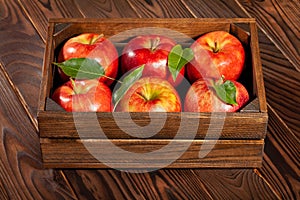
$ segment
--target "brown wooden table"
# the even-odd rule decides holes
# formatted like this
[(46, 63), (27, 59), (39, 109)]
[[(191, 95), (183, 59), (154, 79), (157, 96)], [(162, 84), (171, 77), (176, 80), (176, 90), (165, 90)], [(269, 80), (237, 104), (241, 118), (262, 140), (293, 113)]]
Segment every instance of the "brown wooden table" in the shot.
[[(300, 2), (296, 0), (279, 1), (275, 0), (232, 0), (228, 1), (202, 0), (144, 0), (108, 1), (86, 0), (1, 0), (0, 9), (0, 142), (0, 199), (300, 199), (299, 169), (300, 97), (300, 62), (299, 58), (300, 36)], [(213, 17), (220, 18), (243, 17), (255, 17), (259, 26), (259, 43), (263, 68), (269, 116), (269, 121), (264, 152), (263, 168), (253, 169), (162, 169), (154, 172), (138, 174), (122, 172), (116, 170), (54, 169), (43, 169), (39, 141), (37, 121), (36, 117), (48, 19), (54, 17), (118, 18), (122, 17), (145, 18), (193, 17), (204, 18)]]

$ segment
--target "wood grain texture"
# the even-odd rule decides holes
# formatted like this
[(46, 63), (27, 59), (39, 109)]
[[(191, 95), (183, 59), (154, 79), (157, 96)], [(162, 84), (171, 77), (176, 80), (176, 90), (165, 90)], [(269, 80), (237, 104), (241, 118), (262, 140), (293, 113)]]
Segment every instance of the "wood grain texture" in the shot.
[(49, 18), (55, 18), (62, 17), (60, 18), (69, 17), (83, 17), (73, 0), (63, 0), (65, 1), (55, 0), (46, 1), (40, 0), (21, 0), (19, 1), (22, 6), (22, 8), (29, 18), (36, 30), (44, 41), (46, 40), (48, 22)]
[(80, 199), (86, 200), (97, 199), (146, 199), (144, 195), (139, 191), (137, 189), (139, 186), (131, 181), (130, 174), (122, 173), (118, 171), (110, 170), (98, 170), (100, 171), (94, 170), (67, 170), (65, 172), (66, 176), (72, 184), (72, 186), (76, 192), (76, 196)]
[(211, 199), (278, 199), (278, 197), (274, 191), (268, 185), (262, 178), (253, 173), (253, 170), (241, 170), (231, 169), (225, 173), (221, 170), (210, 171), (210, 170), (203, 171), (197, 170), (193, 170), (196, 176), (200, 178), (205, 185), (206, 188), (209, 192), (213, 198)]
[(192, 13), (193, 13), (193, 16), (200, 18), (223, 18), (244, 17), (248, 17), (243, 10), (239, 8), (238, 4), (233, 0), (227, 1), (229, 0), (217, 0), (219, 1), (211, 0), (205, 0), (207, 1), (199, 0), (185, 0), (181, 1), (184, 2), (188, 10)]
[(253, 0), (249, 1), (243, 0), (238, 0), (244, 8), (251, 16), (255, 16), (259, 23), (260, 28), (267, 34), (272, 41), (279, 49), (289, 60), (296, 71), (300, 72), (300, 49), (299, 51), (300, 41), (300, 2), (297, 0), (288, 0), (284, 1), (276, 0), (267, 0), (263, 1)]
[(76, 0), (66, 0), (62, 1), (56, 0), (52, 0), (45, 2), (37, 0), (21, 0), (21, 4), (23, 9), (30, 19), (32, 23), (43, 40), (46, 41), (47, 33), (48, 22), (50, 18), (69, 18), (76, 17), (78, 18), (83, 17), (87, 18), (91, 17), (98, 18), (106, 18), (110, 17), (114, 18), (119, 17), (138, 17), (126, 1), (120, 1), (116, 2), (112, 0), (102, 1), (88, 0), (84, 1)]
[(131, 18), (135, 18), (139, 16), (133, 11), (133, 9), (128, 2), (124, 1), (104, 0), (100, 1), (90, 0), (80, 1), (82, 0), (75, 0), (74, 3), (83, 15), (84, 17), (89, 18), (125, 18), (123, 17)]
[(188, 10), (186, 8), (184, 3), (180, 1), (174, 0), (160, 1), (162, 0), (147, 0), (143, 1), (135, 0), (127, 0), (132, 7), (133, 7), (135, 12), (137, 13), (139, 17), (144, 18), (187, 18), (194, 17), (192, 13)]
[(40, 199), (52, 197), (57, 199), (62, 198), (72, 198), (72, 192), (70, 192), (70, 188), (66, 187), (66, 183), (63, 178), (56, 180), (56, 179), (62, 176), (57, 171), (49, 170), (44, 170), (42, 167), (39, 138), (35, 128), (29, 119), (27, 114), (24, 109), (14, 91), (3, 66), (0, 66), (0, 150), (1, 148), (0, 155), (1, 160), (0, 165), (0, 185), (2, 185), (1, 190), (5, 190), (0, 196), (1, 200), (3, 193), (3, 198), (12, 199)]
[(300, 199), (300, 186), (299, 182), (300, 172), (299, 170), (300, 166), (300, 154), (299, 156), (300, 143), (299, 138), (297, 138), (295, 134), (288, 129), (272, 107), (269, 107), (269, 113), (270, 117), (267, 136), (265, 146), (265, 152), (263, 166), (262, 168), (258, 169), (259, 175), (269, 182), (267, 183), (277, 192), (281, 199)]
[(300, 138), (300, 109), (299, 105), (300, 99), (300, 72), (295, 71), (290, 63), (266, 36), (261, 31), (259, 35), (259, 40), (260, 48), (263, 70), (264, 79), (267, 101), (275, 110), (293, 132)]
[(264, 140), (186, 140), (164, 139), (116, 139), (112, 140), (102, 139), (82, 139), (78, 140), (64, 139), (45, 139), (41, 138), (41, 146), (43, 157), (44, 166), (48, 168), (109, 168), (126, 169), (130, 168), (137, 169), (158, 168), (156, 169), (164, 168), (256, 168), (261, 166)]
[[(175, 137), (178, 139), (188, 139), (192, 138), (201, 139), (214, 139), (218, 138), (223, 139), (262, 139), (265, 137), (267, 122), (267, 114), (255, 112), (231, 113), (227, 113), (226, 117), (222, 114), (211, 114), (203, 113), (199, 114), (191, 113), (170, 113), (166, 114), (158, 113), (152, 114), (151, 117), (146, 113), (120, 113), (82, 113), (74, 114), (69, 112), (48, 110), (49, 111), (40, 111), (38, 116), (40, 135), (41, 138), (86, 139), (130, 139), (141, 137), (155, 139), (171, 139)], [(99, 134), (100, 127), (105, 135)], [(59, 131), (53, 127), (61, 127)], [(150, 124), (147, 128), (141, 128)], [(185, 124), (184, 130), (181, 128)]]
[(19, 95), (19, 97), (34, 123), (36, 123), (35, 118), (36, 116), (40, 83), (44, 46), (35, 29), (34, 29), (17, 1), (7, 1), (1, 0), (0, 3), (1, 6), (0, 19), (1, 26), (0, 31), (1, 44), (0, 42), (0, 59), (3, 66), (8, 74), (14, 85), (13, 88)]
[[(74, 189), (78, 192), (77, 195), (80, 199), (164, 199), (278, 199), (276, 195), (260, 177), (255, 175), (252, 170), (241, 170), (237, 169), (227, 170), (201, 170), (180, 169), (176, 170), (162, 170), (146, 173), (132, 173), (109, 170), (88, 171), (84, 170), (70, 170), (65, 173), (70, 182), (74, 184)], [(95, 187), (92, 185), (106, 186), (105, 188), (101, 187)]]

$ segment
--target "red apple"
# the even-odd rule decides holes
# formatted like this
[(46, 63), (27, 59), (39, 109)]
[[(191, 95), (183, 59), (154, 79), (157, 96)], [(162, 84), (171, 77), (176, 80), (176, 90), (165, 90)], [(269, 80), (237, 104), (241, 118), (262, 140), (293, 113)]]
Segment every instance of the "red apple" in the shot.
[(136, 112), (181, 112), (181, 101), (177, 92), (171, 84), (167, 81), (161, 78), (155, 77), (143, 77), (135, 82), (128, 90), (120, 101), (117, 107), (117, 111)]
[(67, 111), (80, 112), (112, 112), (112, 96), (110, 88), (105, 84), (95, 79), (89, 79), (87, 80), (74, 80), (76, 81), (71, 80), (65, 83), (61, 86), (56, 89), (51, 98)]
[(240, 83), (236, 81), (231, 81), (235, 87), (236, 93), (235, 98), (236, 96), (236, 105), (232, 105), (225, 102), (219, 98), (210, 82), (203, 80), (199, 79), (192, 84), (187, 93), (185, 99), (184, 107), (184, 111), (189, 112), (233, 112), (237, 111), (247, 103), (249, 99), (249, 95), (247, 89)]
[(224, 31), (215, 31), (202, 35), (190, 46), (194, 53), (194, 58), (186, 67), (187, 77), (191, 83), (199, 79), (213, 78), (218, 79), (223, 76), (225, 80), (237, 80), (242, 72), (244, 66), (245, 56), (245, 52), (242, 44), (236, 37), (229, 33)]
[(142, 35), (134, 38), (129, 41), (124, 48), (121, 59), (121, 72), (125, 73), (135, 68), (145, 64), (145, 67), (143, 73), (143, 77), (148, 76), (153, 76), (168, 80), (173, 86), (179, 85), (183, 78), (184, 74), (184, 66), (181, 70), (175, 82), (174, 81), (170, 72), (168, 68), (168, 57), (170, 50), (177, 44), (174, 40), (168, 37), (159, 35)]
[[(103, 68), (105, 72), (105, 76), (113, 78), (116, 78), (118, 71), (118, 53), (115, 47), (112, 42), (111, 42), (106, 38), (102, 35), (97, 34), (93, 33), (84, 33), (77, 36), (70, 38), (64, 45), (60, 53), (58, 62), (60, 62), (74, 58), (89, 58), (94, 59), (99, 62), (99, 63)], [(102, 76), (99, 80), (109, 85), (113, 82), (112, 80)], [(66, 80), (66, 76), (60, 70), (61, 78)]]

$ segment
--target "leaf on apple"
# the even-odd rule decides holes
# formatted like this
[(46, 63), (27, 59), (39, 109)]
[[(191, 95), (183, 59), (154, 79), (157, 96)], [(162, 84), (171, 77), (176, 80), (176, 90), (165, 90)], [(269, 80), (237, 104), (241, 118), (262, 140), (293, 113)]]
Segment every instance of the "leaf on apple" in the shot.
[(134, 70), (124, 78), (120, 87), (114, 92), (112, 97), (114, 102), (114, 107), (113, 111), (116, 109), (117, 105), (122, 98), (128, 90), (133, 84), (136, 81), (141, 77), (143, 72), (144, 66), (145, 65), (141, 65), (141, 66), (137, 68)]
[(93, 79), (97, 78), (101, 76), (105, 76), (105, 72), (103, 67), (94, 59), (84, 58), (73, 58), (60, 63), (52, 63), (54, 64), (61, 68), (64, 73), (72, 78), (85, 79)]
[(169, 70), (171, 73), (174, 81), (175, 81), (180, 71), (183, 67), (183, 66), (189, 62), (194, 58), (194, 54), (191, 48), (185, 48), (184, 50), (180, 44), (176, 44), (171, 50), (168, 56), (168, 64)]
[(217, 95), (220, 99), (226, 103), (233, 105), (238, 105), (236, 101), (236, 88), (233, 82), (228, 80), (227, 79), (224, 83), (220, 84), (213, 84), (213, 87)]

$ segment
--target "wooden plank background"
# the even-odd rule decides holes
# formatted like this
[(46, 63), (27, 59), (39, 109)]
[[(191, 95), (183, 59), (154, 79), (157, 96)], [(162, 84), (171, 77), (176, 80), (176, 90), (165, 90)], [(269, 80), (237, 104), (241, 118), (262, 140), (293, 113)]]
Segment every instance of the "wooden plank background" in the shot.
[[(300, 199), (299, 173), (300, 93), (299, 50), (300, 4), (299, 0), (288, 0), (284, 1), (274, 0), (222, 0), (218, 1), (212, 0), (128, 0), (124, 1), (110, 0), (103, 1), (91, 0), (47, 0), (0, 0), (0, 117), (0, 199), (241, 199)], [(106, 18), (129, 17), (150, 18), (199, 17), (203, 18), (214, 17), (255, 17), (259, 26), (259, 39), (269, 113), (269, 122), (265, 148), (263, 167), (255, 169), (230, 169), (206, 170), (184, 169), (160, 170), (149, 173), (129, 173), (112, 170), (63, 170), (43, 169), (40, 152), (38, 131), (36, 118), (37, 108), (48, 19), (54, 17), (93, 17)]]

